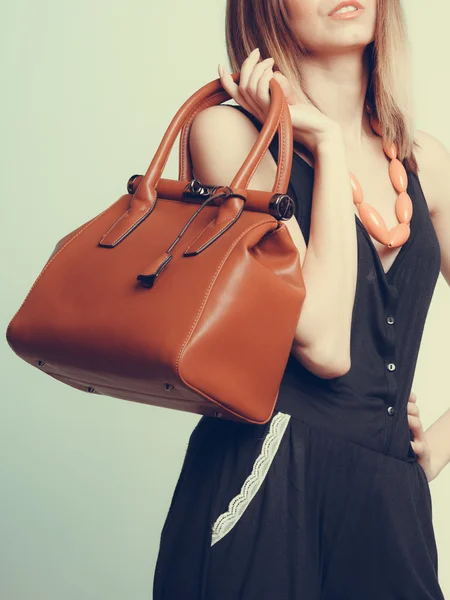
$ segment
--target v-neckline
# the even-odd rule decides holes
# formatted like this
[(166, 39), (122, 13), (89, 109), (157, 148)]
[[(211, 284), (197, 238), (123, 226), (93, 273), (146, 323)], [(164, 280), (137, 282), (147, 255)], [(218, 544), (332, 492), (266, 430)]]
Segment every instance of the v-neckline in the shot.
[[(411, 243), (415, 229), (415, 222), (413, 217), (411, 218), (410, 225), (410, 234), (406, 242), (401, 246), (400, 250), (395, 257), (391, 265), (387, 271), (385, 271), (384, 267), (379, 254), (371, 237), (358, 215), (354, 214), (356, 224), (357, 224), (365, 236), (375, 257), (376, 263), (384, 278), (388, 283), (395, 272), (401, 259), (405, 254)], [(314, 167), (309, 164), (303, 157), (294, 150), (294, 155), (300, 160), (302, 164), (306, 165), (310, 170), (314, 172)], [(414, 214), (414, 194), (410, 194), (410, 180), (408, 176), (408, 192), (411, 198), (413, 205), (413, 216)]]
[(367, 239), (369, 244), (371, 247), (374, 254), (379, 268), (386, 280), (390, 280), (397, 267), (398, 264), (405, 252), (409, 247), (411, 242), (413, 231), (413, 219), (411, 219), (410, 234), (408, 238), (405, 243), (401, 246), (400, 250), (396, 255), (390, 267), (385, 272), (384, 266), (381, 260), (380, 256), (370, 235), (364, 226), (360, 218), (355, 214), (355, 219), (357, 224), (360, 228)]

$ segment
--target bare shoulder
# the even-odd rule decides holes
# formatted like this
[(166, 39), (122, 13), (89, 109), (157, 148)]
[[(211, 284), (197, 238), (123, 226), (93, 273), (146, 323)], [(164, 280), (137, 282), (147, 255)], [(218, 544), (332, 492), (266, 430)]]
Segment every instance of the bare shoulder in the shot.
[[(259, 134), (258, 130), (253, 123), (243, 112), (228, 105), (217, 105), (205, 109), (196, 116), (193, 122), (190, 134), (189, 145), (195, 176), (205, 185), (230, 185), (252, 148)], [(266, 191), (271, 191), (274, 185), (277, 171), (277, 165), (271, 153), (267, 150), (253, 175), (249, 185), (250, 189)], [(306, 242), (294, 214), (285, 224), (298, 248), (302, 266), (306, 255)]]
[[(229, 185), (249, 154), (259, 134), (258, 130), (249, 118), (241, 111), (236, 109), (229, 105), (223, 104), (209, 107), (201, 111), (195, 118), (192, 124), (189, 140), (189, 147), (195, 174), (198, 179), (206, 185)], [(251, 189), (271, 190), (275, 181), (276, 171), (276, 163), (268, 150), (260, 163), (250, 183)]]
[(443, 209), (445, 204), (450, 203), (450, 153), (446, 146), (434, 136), (422, 130), (416, 130), (415, 141), (419, 144), (415, 146), (415, 153), (419, 168), (418, 176), (432, 217)]

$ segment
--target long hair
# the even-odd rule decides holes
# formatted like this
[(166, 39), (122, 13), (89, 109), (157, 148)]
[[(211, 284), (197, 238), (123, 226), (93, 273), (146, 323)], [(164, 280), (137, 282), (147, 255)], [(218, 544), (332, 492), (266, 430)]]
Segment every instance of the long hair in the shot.
[[(374, 40), (364, 49), (368, 67), (368, 81), (366, 93), (366, 99), (380, 123), (384, 138), (388, 143), (395, 142), (398, 152), (398, 159), (404, 162), (406, 169), (417, 174), (418, 166), (413, 149), (414, 145), (420, 146), (414, 138), (415, 132), (412, 84), (410, 73), (410, 50), (401, 0), (377, 0), (377, 14)], [(273, 70), (278, 70), (286, 76), (295, 90), (301, 90), (318, 109), (324, 112), (310, 97), (303, 87), (298, 58), (308, 56), (307, 50), (295, 36), (289, 25), (289, 18), (283, 0), (227, 0), (225, 30), (227, 51), (231, 72), (240, 72), (242, 62), (254, 48), (259, 47), (262, 60), (268, 57), (274, 57)]]

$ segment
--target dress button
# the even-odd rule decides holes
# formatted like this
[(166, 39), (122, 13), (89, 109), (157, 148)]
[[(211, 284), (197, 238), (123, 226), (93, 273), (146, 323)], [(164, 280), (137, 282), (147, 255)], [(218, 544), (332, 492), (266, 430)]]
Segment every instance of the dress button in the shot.
[(389, 324), (393, 324), (394, 322), (394, 317), (390, 316), (389, 315), (386, 319), (387, 323)]
[(397, 366), (393, 363), (389, 363), (386, 365), (388, 370), (390, 371), (394, 371), (396, 367)]
[(393, 406), (389, 406), (387, 410), (388, 414), (392, 416), (395, 412), (395, 408)]

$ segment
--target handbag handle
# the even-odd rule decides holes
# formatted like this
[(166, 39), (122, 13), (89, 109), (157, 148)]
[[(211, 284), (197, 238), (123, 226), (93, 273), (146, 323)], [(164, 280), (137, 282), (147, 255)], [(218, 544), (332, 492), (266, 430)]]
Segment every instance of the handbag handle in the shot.
[[(219, 104), (232, 98), (221, 85), (220, 79), (216, 79), (205, 85), (194, 93), (181, 107), (172, 119), (148, 168), (131, 198), (129, 209), (116, 221), (100, 240), (99, 245), (106, 247), (114, 247), (135, 229), (150, 213), (155, 208), (157, 197), (157, 187), (177, 136), (183, 129), (180, 141), (182, 148), (180, 163), (180, 174), (181, 178), (190, 177), (190, 167), (186, 161), (188, 140), (188, 135), (194, 118), (204, 108)], [(271, 102), (266, 120), (251, 150), (229, 187), (233, 188), (247, 189), (251, 179), (277, 131), (279, 135), (279, 156), (276, 179), (273, 188), (273, 193), (285, 194), (287, 190), (292, 166), (293, 136), (290, 112), (282, 88), (275, 78), (271, 78), (269, 85)], [(232, 78), (237, 84), (241, 73), (233, 73)]]
[[(186, 120), (181, 130), (179, 146), (179, 181), (189, 181), (194, 178), (192, 163), (189, 147), (189, 137), (193, 121), (199, 112), (208, 107), (225, 102), (230, 99), (230, 95), (225, 91), (219, 79), (214, 81), (215, 87), (210, 84), (199, 90), (200, 92), (211, 86), (211, 95), (199, 103), (196, 108)], [(271, 104), (267, 118), (261, 131), (262, 156), (268, 148), (275, 134), (272, 130), (273, 123), (267, 123), (272, 117), (271, 113), (272, 105), (276, 104), (274, 108), (274, 115), (279, 115), (280, 110), (277, 104), (278, 100), (270, 81), (269, 86), (271, 93)], [(283, 170), (278, 163), (277, 176), (272, 191), (274, 193), (286, 193), (289, 181), (291, 166)], [(229, 187), (247, 189), (254, 170), (248, 167), (247, 162), (252, 159), (251, 152), (242, 166), (235, 179), (243, 175), (243, 181), (239, 180), (237, 184), (234, 180)], [(292, 141), (280, 139), (280, 155), (284, 157), (292, 154)], [(234, 82), (238, 84), (240, 79), (240, 72), (230, 74)], [(290, 130), (292, 126), (290, 119), (284, 128), (285, 132)], [(280, 121), (281, 129), (284, 127), (279, 116)], [(283, 94), (282, 102), (286, 102)], [(266, 136), (264, 130), (265, 126), (267, 131)], [(284, 131), (280, 132), (281, 139)], [(285, 180), (287, 171), (287, 182)], [(277, 125), (276, 129), (281, 130)], [(256, 153), (260, 151), (258, 147)]]

